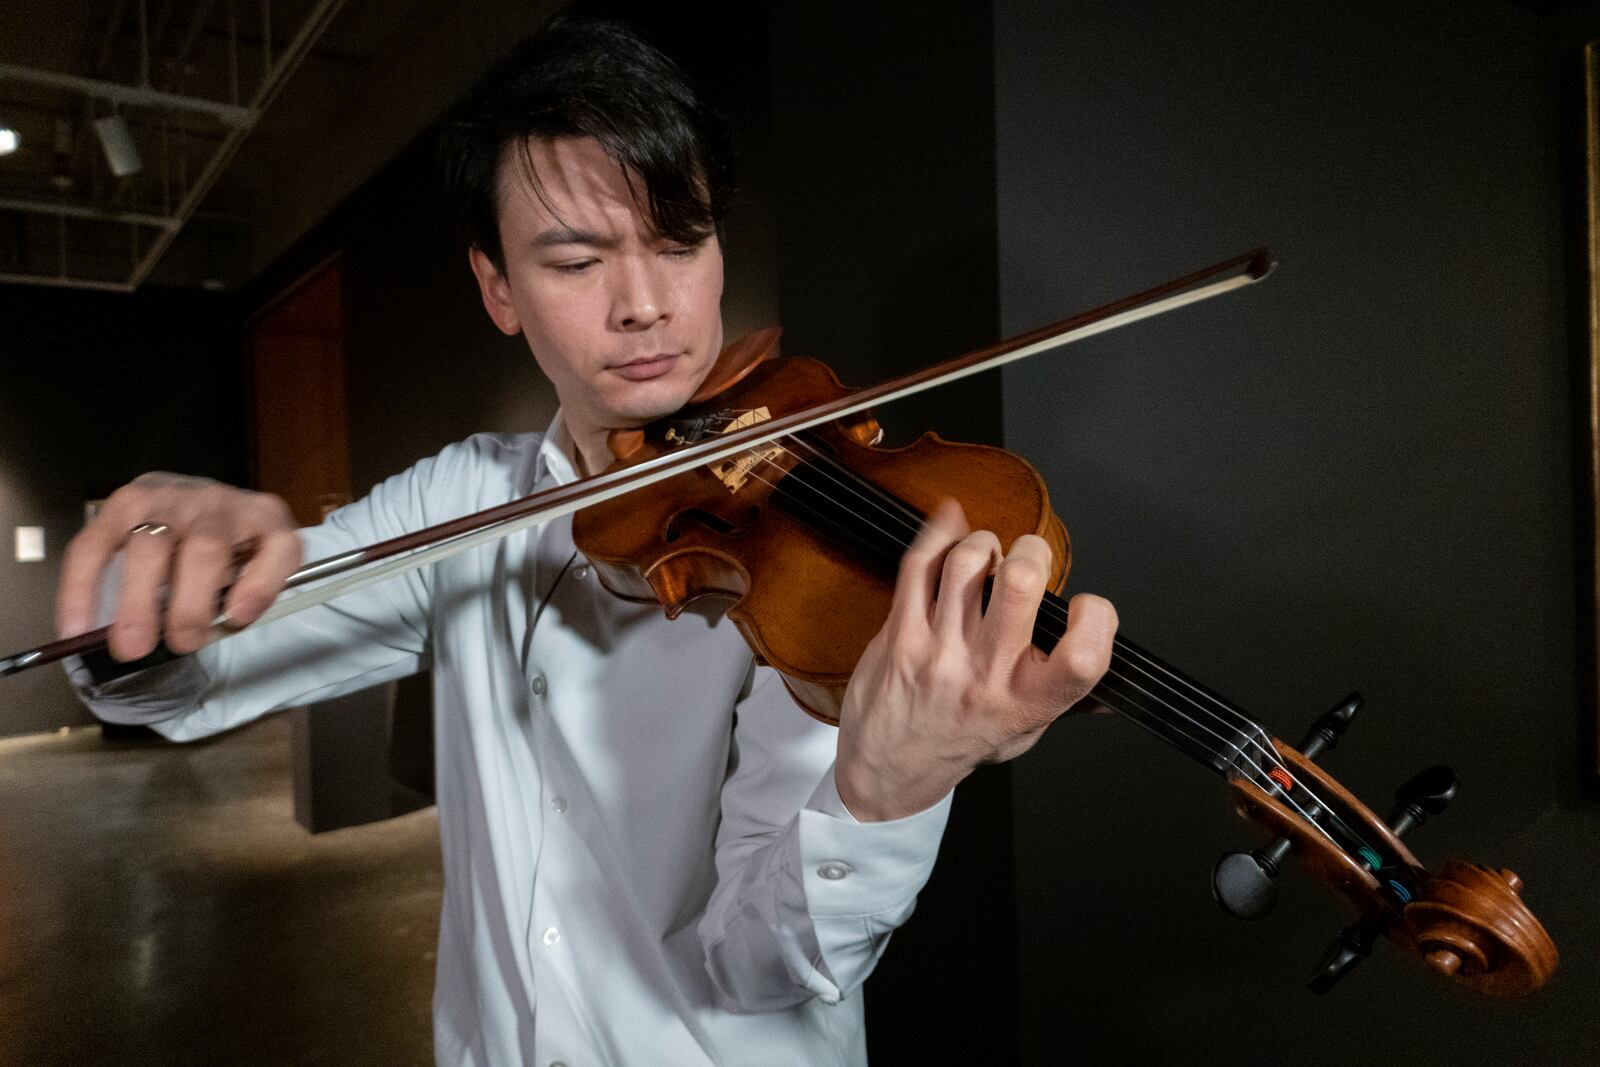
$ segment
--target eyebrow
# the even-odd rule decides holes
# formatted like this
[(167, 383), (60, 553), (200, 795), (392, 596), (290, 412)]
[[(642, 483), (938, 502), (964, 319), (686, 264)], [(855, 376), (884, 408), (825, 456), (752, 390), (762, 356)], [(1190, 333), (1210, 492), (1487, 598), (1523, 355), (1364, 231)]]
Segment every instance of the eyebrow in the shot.
[(578, 230), (568, 227), (559, 227), (540, 232), (531, 243), (535, 249), (541, 249), (569, 245), (584, 245), (604, 249), (612, 248), (618, 243), (615, 239), (591, 232)]

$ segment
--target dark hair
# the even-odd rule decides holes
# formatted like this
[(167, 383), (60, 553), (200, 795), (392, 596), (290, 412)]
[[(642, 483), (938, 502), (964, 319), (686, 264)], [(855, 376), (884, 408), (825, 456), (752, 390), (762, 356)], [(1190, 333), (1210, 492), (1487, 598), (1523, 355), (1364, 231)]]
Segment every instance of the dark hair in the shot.
[[(676, 64), (621, 23), (591, 18), (559, 17), (516, 47), (507, 59), (476, 84), (447, 114), (439, 135), (438, 154), (445, 191), (465, 239), (504, 272), (505, 260), (499, 233), (498, 167), (507, 146), (538, 138), (593, 137), (625, 172), (643, 213), (657, 233), (673, 241), (696, 242), (713, 232), (725, 213), (731, 194), (729, 151), (721, 118), (699, 97)], [(537, 193), (539, 187), (527, 152), (519, 155)]]

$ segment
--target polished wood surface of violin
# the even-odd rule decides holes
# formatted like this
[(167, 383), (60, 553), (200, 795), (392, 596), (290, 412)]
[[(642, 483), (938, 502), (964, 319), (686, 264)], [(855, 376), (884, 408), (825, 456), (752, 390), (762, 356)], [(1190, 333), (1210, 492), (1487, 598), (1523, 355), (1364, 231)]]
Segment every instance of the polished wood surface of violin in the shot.
[[(863, 650), (888, 614), (898, 556), (926, 513), (947, 496), (961, 500), (974, 528), (994, 530), (1004, 547), (1026, 532), (1046, 538), (1058, 563), (1052, 589), (1063, 589), (1071, 557), (1065, 530), (1050, 508), (1046, 486), (1030, 465), (1000, 448), (943, 441), (931, 433), (900, 449), (874, 448), (881, 429), (869, 414), (757, 448), (741, 458), (676, 476), (646, 490), (577, 512), (572, 535), (608, 589), (628, 599), (659, 602), (672, 617), (701, 599), (721, 603), (761, 659), (781, 672), (801, 705), (820, 720), (836, 724), (845, 685)], [(743, 368), (736, 384), (628, 440), (629, 462), (643, 461), (703, 435), (800, 410), (848, 394), (829, 368), (814, 360), (770, 358)]]

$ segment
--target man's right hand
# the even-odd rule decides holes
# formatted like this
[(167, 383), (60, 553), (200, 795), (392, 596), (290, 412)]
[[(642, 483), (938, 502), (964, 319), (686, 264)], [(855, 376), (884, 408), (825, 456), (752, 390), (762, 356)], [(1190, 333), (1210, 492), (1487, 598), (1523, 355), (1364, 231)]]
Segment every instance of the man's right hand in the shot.
[[(303, 551), (290, 510), (280, 497), (241, 490), (207, 479), (158, 472), (142, 475), (110, 496), (95, 518), (68, 544), (57, 601), (58, 630), (64, 638), (94, 627), (103, 573), (113, 556), (122, 551), (121, 581), (108, 643), (111, 654), (120, 661), (136, 660), (151, 653), (161, 638), (174, 653), (194, 652), (209, 640), (223, 591), (232, 585), (221, 611), (232, 626), (249, 625), (268, 608), (302, 559)], [(236, 576), (235, 553), (248, 546), (253, 554)]]

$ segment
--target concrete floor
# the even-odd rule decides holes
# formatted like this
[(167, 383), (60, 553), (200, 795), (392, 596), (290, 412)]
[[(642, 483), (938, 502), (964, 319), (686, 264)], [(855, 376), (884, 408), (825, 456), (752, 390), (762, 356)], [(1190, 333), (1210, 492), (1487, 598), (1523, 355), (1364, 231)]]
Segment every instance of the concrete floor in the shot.
[(430, 996), (442, 877), (433, 809), (377, 824), (312, 836), (292, 820), (288, 723), (273, 719), (202, 744), (105, 743), (95, 727), (0, 742), (0, 1065), (338, 1064), (342, 1066), (431, 1064)]

